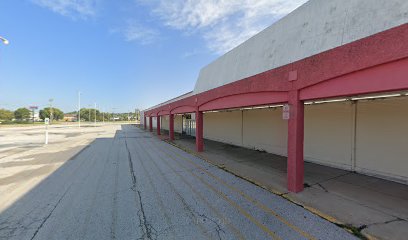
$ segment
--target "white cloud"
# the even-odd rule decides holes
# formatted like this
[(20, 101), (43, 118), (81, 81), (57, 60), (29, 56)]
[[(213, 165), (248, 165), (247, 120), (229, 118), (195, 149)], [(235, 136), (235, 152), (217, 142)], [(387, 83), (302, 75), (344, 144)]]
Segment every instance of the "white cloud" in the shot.
[(161, 19), (166, 26), (191, 33), (199, 33), (203, 35), (209, 49), (215, 53), (222, 54), (235, 47), (296, 8), (308, 0), (174, 0), (170, 1), (166, 0), (159, 0), (148, 2), (140, 0), (138, 1), (153, 7), (153, 13)]
[(159, 32), (153, 29), (144, 26), (135, 21), (128, 21), (128, 23), (126, 27), (122, 30), (120, 31), (122, 32), (124, 36), (126, 41), (136, 41), (144, 45), (150, 44), (156, 41), (159, 36)]
[(98, 0), (31, 0), (36, 4), (42, 7), (48, 8), (52, 11), (61, 15), (66, 16), (73, 18), (86, 18), (95, 16), (96, 12), (96, 4)]

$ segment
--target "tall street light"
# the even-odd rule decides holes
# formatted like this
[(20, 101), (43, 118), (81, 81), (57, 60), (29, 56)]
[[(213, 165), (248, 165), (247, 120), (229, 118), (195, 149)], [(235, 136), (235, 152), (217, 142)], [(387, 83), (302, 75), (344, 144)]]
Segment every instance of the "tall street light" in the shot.
[(95, 102), (95, 107), (94, 112), (95, 116), (94, 117), (94, 125), (96, 128), (96, 111), (97, 105)]
[(81, 93), (79, 90), (78, 95), (78, 125), (80, 129), (81, 126), (81, 122), (80, 107), (80, 99)]
[(0, 36), (0, 40), (6, 45), (10, 44), (8, 43), (10, 42), (6, 39)]
[(50, 98), (52, 99), (49, 99), (50, 109), (50, 123), (52, 123), (53, 119), (53, 114), (54, 116), (53, 112), (53, 108), (52, 103), (54, 99)]

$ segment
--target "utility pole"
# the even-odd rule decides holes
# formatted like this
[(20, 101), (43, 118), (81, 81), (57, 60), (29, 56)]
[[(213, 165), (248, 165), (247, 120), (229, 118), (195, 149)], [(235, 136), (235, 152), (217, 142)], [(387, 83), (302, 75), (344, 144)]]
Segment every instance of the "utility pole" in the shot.
[(115, 118), (114, 111), (116, 108), (112, 108), (112, 118), (113, 122), (115, 122)]
[(96, 128), (96, 110), (97, 106), (95, 102), (95, 106), (94, 113), (95, 113), (94, 120), (94, 125)]
[(52, 123), (53, 119), (53, 110), (52, 103), (54, 99), (50, 98), (52, 99), (49, 99), (50, 105), (50, 123)]
[(81, 93), (79, 90), (78, 95), (78, 123), (79, 129), (81, 127), (81, 123), (80, 108), (80, 97)]

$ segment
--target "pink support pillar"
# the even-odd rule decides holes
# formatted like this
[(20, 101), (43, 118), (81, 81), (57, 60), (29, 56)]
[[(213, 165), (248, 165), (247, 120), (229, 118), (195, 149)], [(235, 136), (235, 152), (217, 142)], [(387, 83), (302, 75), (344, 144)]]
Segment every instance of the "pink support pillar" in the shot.
[(151, 115), (149, 118), (149, 131), (152, 132), (153, 132), (153, 121)]
[(204, 150), (203, 137), (203, 112), (197, 110), (195, 114), (196, 120), (196, 150), (197, 152), (201, 152)]
[(157, 135), (161, 135), (160, 119), (160, 116), (158, 116), (156, 117), (157, 127)]
[(144, 118), (144, 122), (143, 122), (144, 124), (144, 128), (146, 131), (147, 127), (147, 121), (146, 123), (147, 118), (145, 116)]
[(170, 140), (174, 140), (175, 139), (174, 136), (174, 114), (170, 114), (169, 117), (169, 134)]
[(288, 148), (287, 171), (287, 182), (288, 190), (292, 192), (299, 192), (303, 190), (304, 178), (304, 151), (303, 153), (304, 145), (304, 106), (303, 102), (299, 98), (299, 91), (289, 91), (289, 99), (290, 113), (288, 125)]

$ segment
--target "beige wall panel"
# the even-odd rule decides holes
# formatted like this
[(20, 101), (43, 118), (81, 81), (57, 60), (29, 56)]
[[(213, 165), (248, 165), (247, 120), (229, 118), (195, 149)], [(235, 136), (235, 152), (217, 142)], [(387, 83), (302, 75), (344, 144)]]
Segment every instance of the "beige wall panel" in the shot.
[(242, 115), (241, 111), (234, 111), (230, 112), (224, 112), (204, 113), (204, 138), (231, 144), (241, 146), (242, 142)]
[(174, 115), (174, 131), (180, 133), (182, 132), (182, 115)]
[(408, 97), (403, 98), (369, 101), (359, 101), (357, 108), (357, 125), (356, 148), (356, 166), (358, 171), (374, 175), (385, 175), (392, 179), (408, 183)]
[(340, 168), (351, 170), (352, 160), (353, 118), (353, 105), (349, 102), (341, 102), (337, 103), (330, 103), (311, 105), (305, 105), (305, 127), (304, 152), (305, 160), (308, 161)]
[(161, 116), (161, 129), (165, 130), (169, 130), (169, 116), (167, 115), (163, 116)]
[(245, 110), (243, 113), (243, 145), (246, 147), (260, 150), (264, 150), (268, 152), (284, 156), (287, 156), (287, 121), (282, 119), (282, 108), (273, 108), (270, 109)]
[[(181, 133), (182, 129), (182, 116), (180, 115), (174, 115), (174, 131), (177, 132)], [(161, 129), (165, 130), (169, 130), (169, 116), (167, 115), (163, 116), (161, 116)]]

